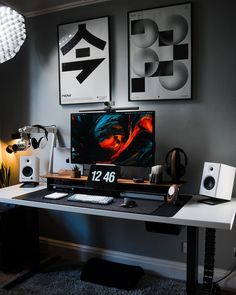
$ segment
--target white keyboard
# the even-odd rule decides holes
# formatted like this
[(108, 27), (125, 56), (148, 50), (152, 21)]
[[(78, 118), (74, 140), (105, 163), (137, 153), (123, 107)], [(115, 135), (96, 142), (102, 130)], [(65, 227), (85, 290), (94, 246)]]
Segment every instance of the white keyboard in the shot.
[(94, 195), (80, 194), (74, 194), (67, 198), (70, 201), (77, 201), (91, 203), (97, 204), (101, 204), (105, 205), (110, 203), (112, 202), (114, 198), (109, 196)]

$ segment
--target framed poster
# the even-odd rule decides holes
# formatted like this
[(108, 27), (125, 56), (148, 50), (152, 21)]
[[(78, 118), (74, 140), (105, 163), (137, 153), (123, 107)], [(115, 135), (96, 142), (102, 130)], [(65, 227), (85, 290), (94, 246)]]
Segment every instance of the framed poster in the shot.
[(110, 101), (110, 67), (109, 44), (109, 18), (107, 17), (100, 18), (66, 24), (58, 25), (58, 48), (59, 64), (60, 104), (69, 104), (92, 103), (103, 102)]
[(185, 4), (163, 7), (132, 12), (128, 13), (128, 22), (129, 30), (128, 34), (129, 40), (129, 100), (133, 101), (144, 100), (188, 99), (191, 99), (191, 3), (185, 3)]

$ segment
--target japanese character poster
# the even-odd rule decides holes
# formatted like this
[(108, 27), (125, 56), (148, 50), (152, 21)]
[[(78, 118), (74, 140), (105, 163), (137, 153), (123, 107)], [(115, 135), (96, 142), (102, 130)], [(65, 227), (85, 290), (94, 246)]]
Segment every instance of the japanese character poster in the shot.
[(110, 101), (110, 78), (109, 43), (109, 21), (108, 17), (99, 18), (83, 21), (60, 25), (58, 27), (59, 72), (60, 92), (60, 104), (66, 104), (93, 103)]
[(176, 5), (131, 12), (129, 14), (129, 100), (135, 101), (142, 100), (186, 99), (191, 99), (191, 2), (186, 4)]

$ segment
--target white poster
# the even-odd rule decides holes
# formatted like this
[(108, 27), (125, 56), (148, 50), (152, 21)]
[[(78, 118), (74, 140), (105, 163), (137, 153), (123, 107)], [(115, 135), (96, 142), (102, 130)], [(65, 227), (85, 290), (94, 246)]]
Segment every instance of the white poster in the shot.
[(93, 103), (110, 101), (110, 72), (109, 49), (109, 21), (108, 17), (94, 19), (60, 25), (58, 27), (58, 36), (59, 72), (60, 94), (60, 104), (66, 104)]
[(170, 6), (131, 12), (129, 14), (129, 100), (133, 101), (138, 100), (152, 100), (175, 99), (191, 99), (191, 3), (186, 4)]

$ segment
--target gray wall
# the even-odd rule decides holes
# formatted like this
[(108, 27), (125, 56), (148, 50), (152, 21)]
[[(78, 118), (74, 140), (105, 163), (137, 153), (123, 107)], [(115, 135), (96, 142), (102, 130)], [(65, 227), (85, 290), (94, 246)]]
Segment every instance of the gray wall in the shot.
[[(193, 93), (192, 100), (132, 103), (128, 101), (127, 46), (127, 12), (135, 10), (183, 2), (179, 1), (149, 0), (144, 1), (128, 0), (116, 0), (94, 6), (83, 7), (33, 18), (27, 20), (28, 36), (26, 43), (14, 60), (0, 66), (0, 74), (1, 108), (2, 112), (1, 121), (3, 139), (7, 138), (11, 132), (16, 130), (19, 126), (36, 123), (46, 125), (56, 124), (60, 132), (61, 144), (69, 147), (69, 114), (78, 110), (81, 105), (67, 106), (59, 105), (58, 59), (57, 52), (57, 24), (109, 15), (111, 19), (111, 65), (112, 97), (117, 106), (127, 106), (140, 105), (140, 109), (150, 109), (156, 111), (157, 146), (157, 163), (163, 164), (166, 152), (173, 147), (178, 146), (183, 148), (187, 153), (189, 161), (185, 178), (187, 182), (182, 192), (191, 193), (198, 193), (202, 169), (204, 161), (218, 162), (236, 166), (236, 160), (235, 153), (236, 149), (235, 122), (236, 97), (235, 76), (236, 61), (235, 57), (236, 47), (236, 36), (233, 30), (236, 26), (235, 10), (236, 4), (234, 0), (223, 1), (203, 0), (192, 1), (193, 5)], [(146, 232), (143, 223), (139, 222), (84, 216), (55, 212), (42, 211), (40, 216), (41, 224), (41, 235), (52, 238), (137, 254), (176, 260), (184, 262), (185, 256), (181, 252), (181, 241), (186, 240), (184, 230), (179, 237), (165, 236)], [(223, 268), (228, 268), (232, 265), (233, 249), (236, 245), (235, 232), (235, 227), (232, 232), (217, 231), (217, 249), (216, 266)], [(203, 232), (201, 230), (200, 241), (200, 246), (202, 249)], [(234, 187), (234, 196), (236, 192)]]

